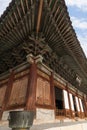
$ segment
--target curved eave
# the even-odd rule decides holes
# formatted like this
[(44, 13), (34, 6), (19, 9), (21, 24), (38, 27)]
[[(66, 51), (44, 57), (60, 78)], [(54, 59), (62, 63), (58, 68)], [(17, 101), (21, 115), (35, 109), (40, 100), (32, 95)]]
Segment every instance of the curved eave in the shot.
[[(1, 59), (5, 57), (5, 54), (6, 56), (8, 61), (9, 65), (11, 61), (14, 67), (16, 64), (17, 63), (14, 64), (11, 57), (11, 52), (10, 52), (6, 55), (6, 53), (7, 51), (12, 49), (13, 48), (18, 45), (21, 45), (21, 48), (22, 48), (22, 44), (27, 38), (28, 37), (33, 35), (35, 37), (40, 37), (42, 33), (42, 36), (50, 47), (60, 56), (62, 57), (65, 55), (69, 55), (71, 58), (73, 62), (70, 65), (75, 71), (78, 70), (77, 73), (81, 75), (83, 79), (87, 78), (87, 60), (83, 51), (81, 47), (71, 23), (69, 15), (64, 0), (41, 0), (37, 1), (31, 0), (33, 1), (25, 0), (13, 0), (10, 4), (9, 6), (0, 19), (0, 62), (5, 65), (3, 60)], [(43, 4), (42, 13), (39, 25), (39, 27), (36, 26), (38, 26), (38, 18), (40, 14), (39, 9), (39, 5), (42, 4), (42, 3), (39, 2), (41, 1), (44, 3)], [(14, 49), (14, 53), (18, 52), (16, 53), (23, 55), (19, 50), (21, 49)], [(23, 62), (25, 58), (24, 56), (21, 60), (21, 62)], [(66, 60), (67, 64), (69, 62), (71, 62)], [(37, 33), (37, 29), (38, 27), (38, 35)], [(9, 61), (9, 58), (10, 59), (12, 60)]]
[[(54, 2), (50, 0), (45, 0), (44, 5), (44, 11), (42, 15), (43, 16), (45, 16), (44, 19), (41, 24), (40, 31), (44, 33), (45, 37), (49, 40), (46, 41), (50, 42), (51, 46), (55, 48), (56, 46), (56, 49), (59, 48), (61, 49), (62, 47), (66, 46), (71, 50), (73, 54), (76, 58), (79, 63), (83, 65), (81, 66), (84, 68), (85, 68), (86, 58), (84, 53), (80, 45), (74, 30), (71, 23), (64, 0), (54, 0)], [(35, 18), (35, 14), (31, 15), (31, 14), (34, 10), (31, 11), (32, 7), (35, 6), (30, 2), (22, 0), (20, 1), (16, 0), (12, 0), (12, 1), (9, 5), (9, 6), (1, 17), (0, 20), (0, 53), (5, 50), (5, 49), (10, 48), (14, 45), (18, 43), (21, 43), (24, 38), (25, 40), (25, 37), (35, 29), (37, 29), (33, 27), (37, 25), (36, 24), (37, 20), (33, 19), (30, 20), (34, 20), (33, 22), (32, 29), (30, 28), (26, 30), (25, 26), (26, 22), (28, 23), (29, 21), (27, 20), (34, 16)], [(18, 29), (22, 32), (18, 34), (19, 38), (16, 35), (16, 31), (17, 33)], [(12, 34), (13, 30), (15, 33), (15, 38)], [(39, 9), (35, 9), (36, 13), (38, 10)], [(64, 45), (62, 45), (61, 41), (62, 41)], [(20, 17), (20, 13), (22, 14)], [(45, 23), (46, 21), (46, 25), (45, 27)], [(53, 35), (53, 31), (55, 31), (54, 33)], [(56, 33), (56, 38), (55, 36)], [(3, 44), (6, 43), (5, 45)], [(32, 6), (30, 5), (32, 4)], [(24, 25), (24, 29), (23, 27)], [(48, 27), (48, 31), (47, 29)], [(85, 63), (83, 64), (81, 63)]]

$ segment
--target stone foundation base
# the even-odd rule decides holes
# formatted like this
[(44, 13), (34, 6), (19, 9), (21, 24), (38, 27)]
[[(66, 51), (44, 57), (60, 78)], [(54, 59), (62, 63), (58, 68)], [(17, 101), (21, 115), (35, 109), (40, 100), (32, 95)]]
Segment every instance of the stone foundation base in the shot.
[[(4, 111), (2, 117), (2, 121), (7, 121), (9, 117), (9, 113), (11, 110), (9, 111)], [(15, 111), (23, 111), (25, 109), (15, 109)], [(13, 111), (14, 110), (12, 110), (12, 111)]]
[(52, 120), (55, 120), (55, 114), (54, 110), (43, 109), (41, 108), (37, 108), (36, 111), (36, 120), (50, 120), (48, 121)]

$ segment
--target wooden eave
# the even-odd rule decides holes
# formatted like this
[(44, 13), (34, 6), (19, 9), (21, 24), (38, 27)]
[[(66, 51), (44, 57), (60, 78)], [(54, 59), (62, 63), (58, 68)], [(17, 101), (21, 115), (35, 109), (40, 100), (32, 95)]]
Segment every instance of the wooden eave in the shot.
[[(45, 43), (51, 47), (53, 51), (55, 51), (58, 56), (63, 57), (63, 58), (68, 65), (79, 74), (85, 83), (86, 85), (87, 83), (87, 60), (85, 55), (81, 47), (71, 23), (69, 15), (64, 0), (41, 0), (37, 1), (33, 0), (12, 0), (12, 1), (9, 5), (9, 6), (1, 17), (0, 20), (0, 73), (2, 73), (8, 70), (9, 69), (14, 67), (26, 61), (26, 54), (32, 52), (31, 48), (29, 51), (28, 45), (33, 46), (32, 44), (26, 44), (26, 46), (22, 43), (26, 43), (26, 40), (32, 37), (35, 39), (41, 39), (39, 38), (45, 39)], [(70, 64), (71, 60), (72, 58), (72, 64), (71, 62)], [(32, 48), (34, 47), (29, 47)]]

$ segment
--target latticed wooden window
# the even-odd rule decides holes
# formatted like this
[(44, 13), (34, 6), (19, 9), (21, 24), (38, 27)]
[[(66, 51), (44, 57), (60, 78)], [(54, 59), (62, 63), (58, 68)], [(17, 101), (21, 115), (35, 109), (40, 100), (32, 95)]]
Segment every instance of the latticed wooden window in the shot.
[(37, 82), (37, 87), (36, 96), (36, 100), (38, 104), (46, 105), (50, 105), (50, 84), (47, 80), (43, 79), (40, 77), (38, 77)]

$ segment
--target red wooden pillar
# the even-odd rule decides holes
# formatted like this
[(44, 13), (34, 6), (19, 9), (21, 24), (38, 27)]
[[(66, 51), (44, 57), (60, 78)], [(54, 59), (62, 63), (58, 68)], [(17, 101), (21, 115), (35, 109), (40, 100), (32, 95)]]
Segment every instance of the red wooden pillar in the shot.
[(79, 106), (80, 112), (77, 113), (79, 113), (79, 117), (82, 118), (82, 115), (80, 103), (79, 99), (78, 90), (76, 92), (78, 100), (78, 104)]
[(8, 104), (11, 94), (13, 84), (14, 76), (14, 72), (12, 71), (9, 78), (8, 83), (6, 90), (5, 96), (4, 99), (2, 108), (0, 116), (0, 120), (2, 117), (3, 111), (6, 110), (6, 109), (8, 105)]
[(78, 96), (78, 100), (80, 111), (80, 116), (82, 119), (82, 113), (80, 103), (79, 98)]
[(50, 91), (51, 103), (52, 108), (56, 109), (55, 108), (55, 95), (54, 82), (53, 73), (51, 73), (50, 80)]
[(86, 118), (87, 116), (87, 95), (85, 99), (85, 100), (86, 112)]
[(70, 100), (69, 91), (68, 86), (66, 86), (66, 90), (68, 95), (69, 107), (70, 111), (69, 109), (70, 113), (70, 117), (74, 116), (72, 114), (72, 113)]
[(83, 96), (83, 104), (84, 102), (83, 106), (84, 104), (84, 109), (85, 117), (87, 117), (87, 102), (85, 96)]
[[(79, 99), (78, 92), (78, 90), (76, 91), (76, 95), (78, 102), (78, 104), (76, 104), (78, 113), (78, 115), (81, 119), (81, 110)], [(78, 111), (78, 107), (79, 105), (79, 109), (80, 111)], [(77, 103), (77, 102), (76, 101), (76, 103)], [(78, 106), (77, 107), (77, 105), (78, 105)]]
[(27, 95), (26, 99), (27, 97), (26, 105), (25, 109), (28, 110), (35, 110), (36, 106), (35, 108), (36, 98), (36, 92), (37, 78), (37, 66), (35, 62), (35, 60), (31, 65), (30, 67), (29, 78), (27, 91)]

